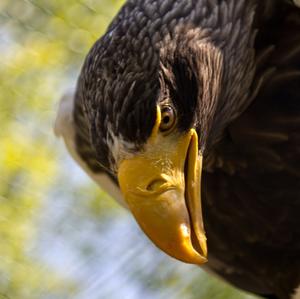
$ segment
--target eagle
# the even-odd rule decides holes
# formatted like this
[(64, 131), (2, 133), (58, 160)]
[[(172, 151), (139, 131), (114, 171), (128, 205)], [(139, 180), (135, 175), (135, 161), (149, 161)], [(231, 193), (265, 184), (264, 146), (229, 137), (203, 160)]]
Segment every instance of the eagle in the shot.
[(76, 90), (62, 99), (55, 124), (55, 133), (63, 138), (71, 155), (90, 176), (131, 212), (144, 233), (165, 253), (183, 262), (202, 265), (237, 287), (263, 297), (277, 299), (300, 298), (300, 53), (300, 0), (127, 0), (101, 38), (97, 40), (87, 55), (78, 78)]

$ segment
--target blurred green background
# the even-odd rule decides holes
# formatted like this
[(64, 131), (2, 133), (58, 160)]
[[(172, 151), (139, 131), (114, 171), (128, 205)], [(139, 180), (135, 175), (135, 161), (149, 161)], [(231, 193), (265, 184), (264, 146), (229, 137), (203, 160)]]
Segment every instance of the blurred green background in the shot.
[(172, 298), (203, 299), (218, 298), (255, 298), (238, 291), (205, 273), (198, 267), (184, 264), (169, 258), (154, 247), (139, 230), (132, 217), (88, 179), (67, 154), (62, 141), (55, 138), (52, 130), (59, 99), (66, 90), (74, 88), (79, 70), (87, 51), (104, 30), (124, 1), (86, 0), (0, 0), (0, 7), (0, 191), (0, 298), (19, 299), (76, 298), (80, 299), (125, 298), (131, 299), (146, 298), (153, 299)]

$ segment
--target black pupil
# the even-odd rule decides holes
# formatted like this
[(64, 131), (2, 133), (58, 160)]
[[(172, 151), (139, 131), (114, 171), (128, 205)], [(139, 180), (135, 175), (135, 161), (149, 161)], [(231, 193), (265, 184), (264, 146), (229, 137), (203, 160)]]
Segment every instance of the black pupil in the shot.
[(169, 123), (170, 119), (170, 117), (169, 116), (165, 116), (163, 119), (163, 121), (165, 124)]

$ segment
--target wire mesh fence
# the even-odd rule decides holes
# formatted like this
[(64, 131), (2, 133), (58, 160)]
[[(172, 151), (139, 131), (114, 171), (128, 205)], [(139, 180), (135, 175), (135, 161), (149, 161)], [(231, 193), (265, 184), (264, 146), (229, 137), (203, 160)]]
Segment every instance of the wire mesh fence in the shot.
[(239, 292), (203, 272), (200, 268), (178, 262), (166, 256), (154, 247), (139, 230), (132, 217), (89, 180), (68, 156), (61, 141), (55, 139), (52, 128), (59, 98), (67, 89), (73, 89), (85, 55), (93, 43), (103, 32), (123, 1), (93, 0), (25, 0), (0, 0), (0, 125), (0, 298), (20, 299), (75, 298), (81, 299), (146, 298), (195, 298), (199, 299), (224, 298), (250, 298), (250, 296)]

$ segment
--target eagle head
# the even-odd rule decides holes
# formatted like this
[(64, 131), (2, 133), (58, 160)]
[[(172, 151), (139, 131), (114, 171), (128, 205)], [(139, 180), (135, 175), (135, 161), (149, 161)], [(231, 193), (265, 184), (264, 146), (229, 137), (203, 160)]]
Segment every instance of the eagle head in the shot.
[[(183, 12), (177, 7), (172, 20), (167, 20), (154, 14), (150, 17), (139, 5), (135, 6), (129, 1), (114, 20), (103, 37), (96, 42), (85, 60), (78, 83), (77, 99), (81, 104), (88, 123), (91, 143), (97, 154), (98, 162), (112, 175), (116, 178), (127, 205), (145, 234), (161, 249), (174, 258), (189, 263), (201, 264), (207, 261), (207, 248), (201, 208), (201, 178), (203, 154), (212, 142), (215, 133), (222, 124), (223, 119), (216, 117), (223, 75), (223, 53), (215, 42), (210, 31), (201, 29), (197, 22), (182, 22), (181, 18), (176, 18), (176, 13), (180, 16)], [(231, 90), (226, 93), (231, 96)]]

